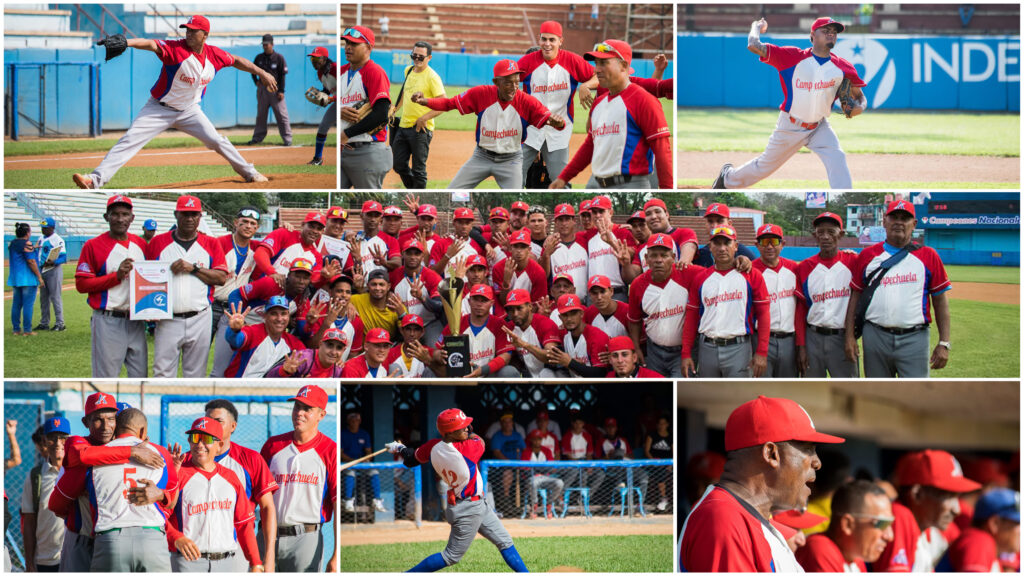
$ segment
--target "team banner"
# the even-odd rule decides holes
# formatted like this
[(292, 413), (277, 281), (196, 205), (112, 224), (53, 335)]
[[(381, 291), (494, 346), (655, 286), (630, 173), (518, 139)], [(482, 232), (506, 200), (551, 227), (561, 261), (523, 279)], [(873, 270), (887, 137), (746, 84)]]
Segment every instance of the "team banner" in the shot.
[(147, 321), (172, 319), (171, 303), (172, 299), (172, 289), (170, 263), (158, 261), (134, 262), (130, 277), (130, 319)]

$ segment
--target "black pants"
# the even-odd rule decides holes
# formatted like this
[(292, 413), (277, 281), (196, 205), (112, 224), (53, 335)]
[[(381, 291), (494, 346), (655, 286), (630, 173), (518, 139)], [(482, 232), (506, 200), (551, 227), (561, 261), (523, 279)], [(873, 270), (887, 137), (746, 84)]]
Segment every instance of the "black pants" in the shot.
[[(396, 134), (392, 145), (393, 155), (393, 169), (401, 178), (406, 189), (425, 189), (427, 185), (427, 177), (426, 166), (430, 145), (433, 135), (433, 131), (427, 130), (417, 132), (414, 126), (407, 128), (399, 128)], [(410, 169), (410, 156), (412, 160)]]

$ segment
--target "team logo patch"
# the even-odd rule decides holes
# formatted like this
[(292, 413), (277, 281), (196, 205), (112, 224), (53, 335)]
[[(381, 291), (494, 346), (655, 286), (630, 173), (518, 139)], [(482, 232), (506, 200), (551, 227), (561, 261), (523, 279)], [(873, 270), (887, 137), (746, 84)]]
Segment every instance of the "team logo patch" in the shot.
[[(189, 198), (184, 205), (184, 207), (194, 207), (195, 205), (194, 199), (190, 198)], [(191, 20), (190, 18), (190, 22), (191, 24)]]
[(200, 421), (196, 427), (197, 429), (204, 430), (206, 429), (206, 421), (204, 420), (200, 420)]
[(304, 398), (308, 397), (309, 391), (310, 393), (310, 388), (308, 387), (303, 387), (297, 395), (297, 397), (301, 397)]
[(77, 271), (87, 273), (92, 273), (92, 272), (91, 268), (87, 262), (81, 261), (77, 267)]

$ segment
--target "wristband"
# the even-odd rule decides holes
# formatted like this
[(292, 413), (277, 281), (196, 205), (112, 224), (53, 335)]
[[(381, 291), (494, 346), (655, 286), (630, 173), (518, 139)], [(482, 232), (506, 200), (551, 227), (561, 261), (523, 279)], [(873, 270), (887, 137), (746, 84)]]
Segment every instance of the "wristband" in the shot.
[(489, 373), (495, 373), (501, 370), (506, 365), (506, 361), (502, 357), (498, 356), (491, 360), (486, 366)]

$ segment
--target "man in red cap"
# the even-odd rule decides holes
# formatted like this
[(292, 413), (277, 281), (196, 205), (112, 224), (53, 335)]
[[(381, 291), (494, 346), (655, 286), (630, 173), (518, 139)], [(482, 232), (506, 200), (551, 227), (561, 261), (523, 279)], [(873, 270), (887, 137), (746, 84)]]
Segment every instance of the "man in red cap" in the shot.
[(608, 349), (610, 370), (605, 377), (609, 379), (614, 378), (664, 378), (662, 374), (639, 365), (638, 356), (632, 339), (628, 336), (616, 336), (609, 340)]
[(496, 264), (492, 271), (492, 279), (494, 284), (500, 287), (498, 297), (503, 302), (512, 289), (522, 289), (528, 291), (532, 300), (538, 300), (547, 294), (547, 280), (543, 269), (533, 258), (531, 252), (531, 237), (529, 229), (521, 229), (509, 237), (510, 255)]
[(173, 379), (177, 376), (180, 357), (182, 375), (186, 378), (200, 378), (206, 375), (212, 335), (211, 307), (214, 286), (220, 286), (226, 283), (228, 272), (223, 251), (217, 240), (198, 231), (203, 212), (200, 198), (186, 195), (178, 198), (174, 213), (177, 225), (174, 230), (155, 236), (146, 247), (146, 260), (170, 263), (172, 300), (170, 306), (174, 318), (158, 322), (154, 336), (153, 376)]
[(554, 189), (563, 188), (587, 166), (591, 166), (593, 175), (587, 188), (645, 188), (649, 187), (648, 174), (657, 170), (659, 187), (663, 189), (674, 188), (672, 176), (671, 133), (661, 105), (657, 98), (640, 87), (630, 83), (632, 49), (626, 42), (610, 39), (594, 45), (594, 50), (585, 54), (584, 59), (595, 62), (596, 74), (600, 87), (608, 90), (596, 98), (587, 123), (587, 137), (570, 162), (549, 187)]
[(424, 258), (428, 255), (422, 243), (413, 237), (408, 239), (403, 246), (403, 267), (391, 271), (390, 276), (391, 288), (404, 303), (408, 312), (420, 318), (425, 334), (420, 335), (428, 344), (436, 341), (443, 327), (444, 310), (438, 288), (442, 279), (436, 272), (424, 265)]
[(339, 144), (342, 148), (341, 157), (340, 185), (341, 189), (382, 189), (384, 178), (393, 166), (393, 158), (388, 139), (388, 123), (391, 104), (390, 81), (384, 69), (370, 58), (374, 45), (374, 34), (370, 29), (362, 26), (352, 26), (342, 32), (346, 62), (338, 71), (340, 82), (339, 91), (341, 98)]
[(479, 244), (484, 244), (488, 261), (493, 265), (505, 259), (508, 255), (505, 250), (508, 246), (509, 237), (512, 233), (509, 228), (510, 216), (509, 211), (499, 205), (490, 210), (488, 217), (488, 225), (481, 227), (473, 227), (470, 233), (470, 238), (474, 239)]
[(626, 223), (630, 226), (630, 231), (638, 245), (643, 245), (652, 234), (646, 224), (646, 216), (642, 210), (638, 210), (628, 217)]
[(615, 299), (628, 302), (628, 295), (622, 272), (623, 267), (631, 262), (637, 248), (635, 240), (627, 227), (616, 225), (612, 220), (614, 212), (612, 201), (608, 196), (602, 195), (593, 198), (590, 209), (596, 227), (583, 231), (581, 239), (586, 241), (588, 252), (588, 272), (590, 276), (601, 275), (609, 277)]
[[(327, 264), (335, 259), (341, 267), (342, 272), (349, 275), (353, 275), (355, 262), (350, 243), (345, 238), (346, 234), (344, 229), (349, 217), (348, 210), (337, 206), (333, 206), (327, 209), (325, 220), (325, 226), (321, 235), (318, 248), (323, 256), (323, 264)], [(318, 296), (315, 300), (321, 300)]]
[(367, 200), (363, 204), (360, 214), (363, 229), (361, 234), (354, 235), (349, 241), (357, 267), (361, 269), (364, 279), (368, 279), (371, 272), (380, 269), (388, 273), (402, 266), (401, 254), (398, 242), (395, 238), (381, 230), (384, 208), (380, 203), (374, 200)]
[(640, 356), (641, 361), (646, 360), (647, 367), (659, 374), (671, 377), (680, 377), (684, 375), (681, 368), (684, 325), (687, 318), (687, 303), (692, 291), (699, 289), (704, 268), (693, 265), (680, 270), (675, 263), (676, 247), (672, 238), (660, 233), (651, 236), (645, 256), (645, 262), (649, 268), (632, 283), (629, 295), (629, 335), (636, 350), (640, 350), (642, 338), (646, 336), (646, 354)]
[(717, 189), (749, 187), (768, 177), (805, 146), (819, 156), (825, 166), (830, 187), (834, 189), (846, 189), (854, 187), (845, 155), (829, 122), (831, 111), (840, 94), (840, 88), (847, 79), (849, 88), (846, 101), (841, 102), (844, 115), (851, 118), (863, 112), (868, 105), (862, 89), (866, 85), (852, 64), (832, 52), (838, 36), (844, 29), (844, 25), (827, 17), (816, 19), (811, 27), (811, 47), (806, 49), (762, 43), (759, 37), (769, 28), (764, 18), (752, 23), (748, 37), (747, 49), (760, 57), (760, 61), (778, 69), (784, 94), (776, 127), (764, 152), (737, 169), (727, 162), (711, 187)]
[(576, 376), (592, 378), (604, 377), (608, 371), (608, 363), (605, 357), (607, 350), (609, 338), (604, 332), (584, 322), (584, 307), (578, 297), (573, 294), (564, 294), (557, 300), (557, 309), (561, 318), (563, 327), (561, 347), (550, 350), (548, 354), (549, 363), (560, 366)]
[(959, 512), (958, 495), (980, 489), (979, 484), (965, 478), (959, 463), (950, 453), (938, 450), (924, 450), (906, 454), (900, 459), (896, 470), (899, 498), (892, 506), (894, 520), (892, 527), (894, 537), (872, 567), (874, 571), (899, 572), (932, 572), (950, 543), (942, 535)]
[(108, 198), (104, 218), (108, 224), (108, 231), (86, 241), (80, 254), (75, 274), (75, 287), (78, 292), (87, 295), (87, 303), (93, 311), (90, 319), (91, 341), (91, 375), (95, 378), (117, 378), (123, 365), (126, 369), (126, 376), (130, 378), (145, 378), (148, 374), (148, 349), (145, 322), (131, 320), (128, 313), (130, 304), (129, 279), (135, 261), (145, 260), (146, 242), (128, 231), (134, 219), (132, 200), (127, 196), (115, 195)]
[(284, 227), (278, 228), (265, 237), (255, 249), (254, 258), (256, 270), (253, 274), (253, 281), (265, 275), (274, 277), (277, 282), (283, 283), (295, 259), (303, 259), (313, 264), (313, 283), (318, 286), (334, 275), (341, 272), (342, 267), (349, 267), (345, 261), (336, 267), (331, 266), (325, 278), (321, 275), (324, 254), (320, 247), (326, 221), (324, 215), (315, 210), (307, 213), (299, 230), (290, 230)]
[[(466, 262), (468, 258), (478, 254), (482, 257), (486, 255), (485, 248), (470, 237), (475, 217), (473, 210), (465, 206), (454, 209), (452, 225), (452, 235), (439, 239), (434, 245), (430, 253), (430, 265), (432, 269), (444, 278), (449, 277), (448, 267), (452, 263)], [(485, 266), (487, 261), (484, 259)]]
[(401, 209), (397, 206), (389, 205), (383, 208), (383, 215), (381, 227), (382, 232), (397, 240), (402, 230), (401, 228), (403, 215)]
[[(329, 129), (337, 126), (337, 108), (338, 74), (337, 64), (330, 59), (328, 51), (325, 47), (319, 46), (307, 55), (323, 87), (323, 91), (329, 95), (328, 104), (324, 105), (326, 109), (317, 128), (314, 157), (308, 164), (318, 166), (323, 164), (322, 156)], [(348, 136), (356, 136), (354, 132)]]
[(806, 309), (800, 305), (799, 286), (797, 279), (797, 262), (781, 257), (782, 248), (785, 244), (781, 227), (774, 224), (764, 224), (756, 230), (756, 241), (761, 255), (753, 264), (753, 268), (762, 274), (769, 295), (770, 305), (771, 328), (765, 377), (794, 378), (798, 376), (796, 353), (796, 342), (804, 339)]
[(628, 304), (614, 299), (610, 281), (606, 276), (594, 275), (587, 283), (587, 295), (590, 303), (584, 311), (584, 321), (602, 331), (610, 338), (618, 336), (629, 336)]
[[(940, 257), (934, 249), (911, 242), (916, 221), (913, 204), (903, 199), (889, 202), (883, 222), (886, 232), (886, 240), (861, 251), (852, 268), (850, 303), (845, 316), (846, 335), (845, 345), (847, 358), (855, 358), (856, 345), (855, 328), (859, 321), (863, 329), (864, 373), (867, 378), (927, 378), (931, 369), (943, 369), (949, 359), (951, 322), (947, 293), (952, 287)], [(930, 303), (935, 308), (934, 318), (938, 331), (938, 343), (929, 355), (929, 327), (932, 319)], [(862, 313), (862, 321), (856, 317)]]
[(424, 322), (421, 317), (410, 312), (401, 318), (400, 325), (400, 333), (402, 341), (392, 346), (384, 362), (389, 376), (403, 378), (433, 377), (433, 373), (427, 369), (431, 356), (431, 351), (423, 342), (425, 337)]
[(264, 309), (264, 321), (259, 324), (245, 326), (248, 309), (238, 305), (232, 305), (225, 339), (234, 351), (231, 361), (222, 376), (229, 378), (261, 378), (280, 360), (288, 356), (292, 351), (306, 349), (305, 344), (298, 338), (287, 331), (290, 319), (289, 302), (284, 296), (272, 296), (266, 302)]
[[(714, 266), (699, 273), (688, 292), (689, 299), (683, 328), (681, 372), (684, 377), (689, 377), (695, 372), (694, 361), (691, 356), (695, 343), (699, 345), (697, 373), (698, 377), (761, 377), (765, 371), (771, 322), (767, 289), (761, 273), (756, 270), (741, 272), (736, 267), (736, 234), (734, 229), (723, 226), (712, 231), (710, 245), (715, 261)], [(757, 344), (755, 349), (748, 343), (755, 338)]]
[(638, 217), (643, 217), (644, 224), (649, 233), (643, 242), (637, 239), (640, 248), (636, 252), (630, 265), (623, 268), (623, 279), (630, 283), (635, 278), (649, 269), (645, 259), (649, 239), (655, 234), (665, 234), (672, 238), (675, 244), (675, 258), (681, 268), (685, 268), (693, 262), (698, 250), (698, 242), (696, 233), (692, 229), (672, 226), (669, 217), (668, 207), (662, 199), (654, 198), (644, 204), (642, 212), (637, 213)]
[(516, 201), (511, 204), (510, 211), (511, 218), (510, 221), (510, 229), (514, 231), (524, 228), (528, 222), (528, 213), (531, 208), (529, 204), (523, 201)]
[(233, 232), (216, 238), (224, 254), (228, 273), (225, 284), (214, 289), (212, 306), (211, 331), (213, 336), (215, 353), (214, 366), (210, 373), (210, 377), (217, 377), (222, 374), (226, 364), (222, 365), (219, 373), (217, 370), (217, 336), (223, 337), (226, 327), (220, 323), (228, 306), (228, 300), (231, 293), (249, 283), (251, 275), (256, 271), (254, 254), (261, 241), (253, 239), (259, 226), (261, 215), (257, 208), (250, 206), (242, 206), (235, 215)]
[(198, 139), (209, 149), (218, 153), (229, 162), (233, 170), (248, 182), (267, 182), (267, 178), (259, 173), (252, 164), (248, 163), (226, 137), (220, 134), (201, 108), (202, 98), (217, 72), (226, 67), (232, 67), (259, 77), (269, 92), (277, 92), (277, 82), (273, 76), (242, 57), (230, 54), (215, 46), (205, 44), (210, 31), (209, 19), (200, 15), (194, 15), (178, 28), (187, 28), (184, 40), (157, 40), (146, 38), (125, 38), (121, 35), (105, 37), (99, 44), (118, 38), (130, 48), (154, 52), (162, 63), (160, 76), (150, 91), (150, 98), (135, 117), (127, 132), (123, 135), (90, 175), (74, 174), (73, 181), (79, 188), (90, 189), (101, 188), (152, 139), (172, 127)]
[(524, 122), (539, 129), (547, 125), (561, 131), (569, 123), (551, 112), (537, 98), (517, 89), (522, 72), (514, 60), (499, 60), (494, 67), (493, 86), (476, 86), (452, 98), (426, 98), (419, 91), (411, 96), (412, 102), (440, 111), (458, 110), (463, 115), (472, 113), (478, 116), (476, 127), (477, 146), (472, 156), (460, 169), (448, 187), (454, 189), (474, 188), (492, 175), (501, 189), (522, 189), (524, 176), (522, 143), (525, 137)]
[(561, 48), (563, 41), (562, 25), (555, 21), (546, 21), (540, 24), (539, 42), (540, 50), (528, 54), (519, 59), (518, 66), (522, 72), (523, 90), (539, 99), (552, 114), (568, 120), (560, 130), (548, 125), (540, 128), (528, 127), (526, 138), (523, 143), (523, 182), (527, 181), (527, 172), (538, 155), (542, 158), (550, 177), (557, 177), (569, 161), (569, 147), (575, 108), (572, 100), (578, 87), (580, 104), (587, 109), (593, 102), (592, 90), (598, 86), (593, 67), (577, 54)]
[(437, 375), (443, 377), (446, 373), (447, 352), (443, 348), (443, 337), (455, 334), (469, 336), (470, 362), (474, 369), (465, 378), (491, 377), (496, 378), (521, 378), (519, 371), (509, 364), (514, 348), (509, 342), (501, 319), (491, 313), (494, 300), (493, 288), (486, 284), (476, 284), (470, 289), (468, 298), (470, 313), (462, 315), (460, 327), (445, 326), (432, 357), (430, 368)]
[[(537, 490), (546, 490), (549, 494), (546, 510), (541, 510), (540, 514), (549, 519), (555, 517), (555, 503), (561, 501), (564, 488), (564, 480), (559, 478), (548, 469), (535, 469), (530, 479), (530, 487), (533, 505), (530, 515), (531, 519), (536, 517), (538, 513), (538, 507)], [(552, 462), (557, 460), (555, 453), (548, 447), (542, 444), (550, 433), (535, 429), (526, 435), (526, 450), (522, 452), (521, 460), (528, 462)]]
[(571, 277), (576, 295), (582, 299), (587, 297), (588, 266), (589, 258), (585, 241), (577, 230), (575, 209), (572, 204), (558, 204), (554, 211), (554, 234), (549, 235), (544, 242), (538, 262), (545, 271), (553, 278), (565, 273)]
[[(730, 208), (726, 204), (718, 203), (711, 203), (705, 211), (704, 219), (709, 237), (713, 230), (723, 226), (735, 228), (731, 220)], [(710, 249), (710, 243), (699, 248), (693, 262), (701, 266), (710, 267), (714, 265), (714, 259)], [(752, 262), (756, 257), (755, 253), (747, 246), (741, 242), (737, 242), (737, 256), (741, 261), (748, 260)], [(740, 269), (746, 268), (744, 263)]]
[(560, 330), (556, 324), (547, 317), (541, 314), (534, 313), (529, 292), (523, 289), (513, 289), (507, 295), (505, 309), (510, 326), (504, 326), (503, 330), (521, 358), (530, 378), (553, 378), (557, 376), (555, 371), (547, 366), (549, 352), (561, 342)]
[(364, 341), (364, 354), (350, 359), (345, 363), (341, 377), (348, 379), (376, 379), (388, 377), (386, 361), (391, 347), (391, 337), (389, 332), (382, 328), (373, 328), (367, 332)]
[(414, 237), (426, 246), (426, 255), (430, 254), (435, 243), (440, 239), (440, 235), (435, 233), (435, 228), (438, 216), (438, 211), (435, 205), (427, 204), (420, 204), (418, 196), (408, 195), (403, 201), (412, 214), (416, 215), (416, 225), (405, 229), (400, 232), (398, 238), (400, 245), (404, 245), (404, 242)]
[(267, 378), (341, 378), (345, 361), (343, 356), (349, 344), (347, 334), (335, 328), (329, 328), (321, 335), (317, 348), (305, 348), (293, 350), (289, 355), (281, 359), (265, 373)]
[[(338, 547), (323, 567), (323, 525), (330, 521), (336, 506), (337, 493), (338, 447), (336, 442), (318, 430), (319, 424), (327, 414), (328, 394), (319, 386), (305, 385), (289, 401), (293, 402), (291, 417), (293, 430), (267, 439), (260, 452), (281, 489), (274, 492), (274, 502), (277, 513), (278, 533), (275, 568), (280, 572), (336, 572), (338, 568)], [(335, 519), (335, 543), (339, 537), (338, 523)]]
[(538, 302), (538, 312), (547, 315), (561, 330), (563, 327), (561, 317), (557, 309), (557, 302), (564, 294), (575, 294), (574, 279), (569, 274), (563, 273), (553, 277), (549, 294)]
[(850, 287), (856, 255), (839, 249), (839, 242), (843, 235), (843, 223), (841, 217), (831, 212), (824, 212), (813, 220), (813, 235), (819, 247), (819, 253), (801, 261), (797, 267), (797, 285), (800, 289), (798, 295), (801, 300), (797, 314), (806, 317), (805, 335), (796, 334), (797, 357), (797, 370), (806, 377), (825, 378), (827, 374), (834, 378), (857, 378), (859, 371), (856, 355), (851, 359), (840, 353), (845, 342), (845, 323), (851, 291)]
[(680, 569), (687, 572), (802, 572), (784, 537), (769, 521), (773, 511), (805, 509), (810, 490), (807, 484), (814, 481), (816, 471), (821, 465), (815, 450), (816, 444), (845, 442), (842, 438), (818, 432), (805, 409), (792, 400), (760, 396), (735, 408), (728, 418), (725, 429), (726, 460), (720, 481), (710, 486), (688, 516), (680, 534)]
[[(831, 500), (831, 516), (827, 531), (809, 536), (805, 546), (796, 552), (797, 559), (806, 572), (867, 572), (866, 564), (875, 563), (893, 537), (893, 521), (892, 504), (884, 490), (876, 484), (868, 480), (858, 480), (839, 486)], [(826, 519), (818, 515), (819, 521), (803, 526), (809, 528)]]

